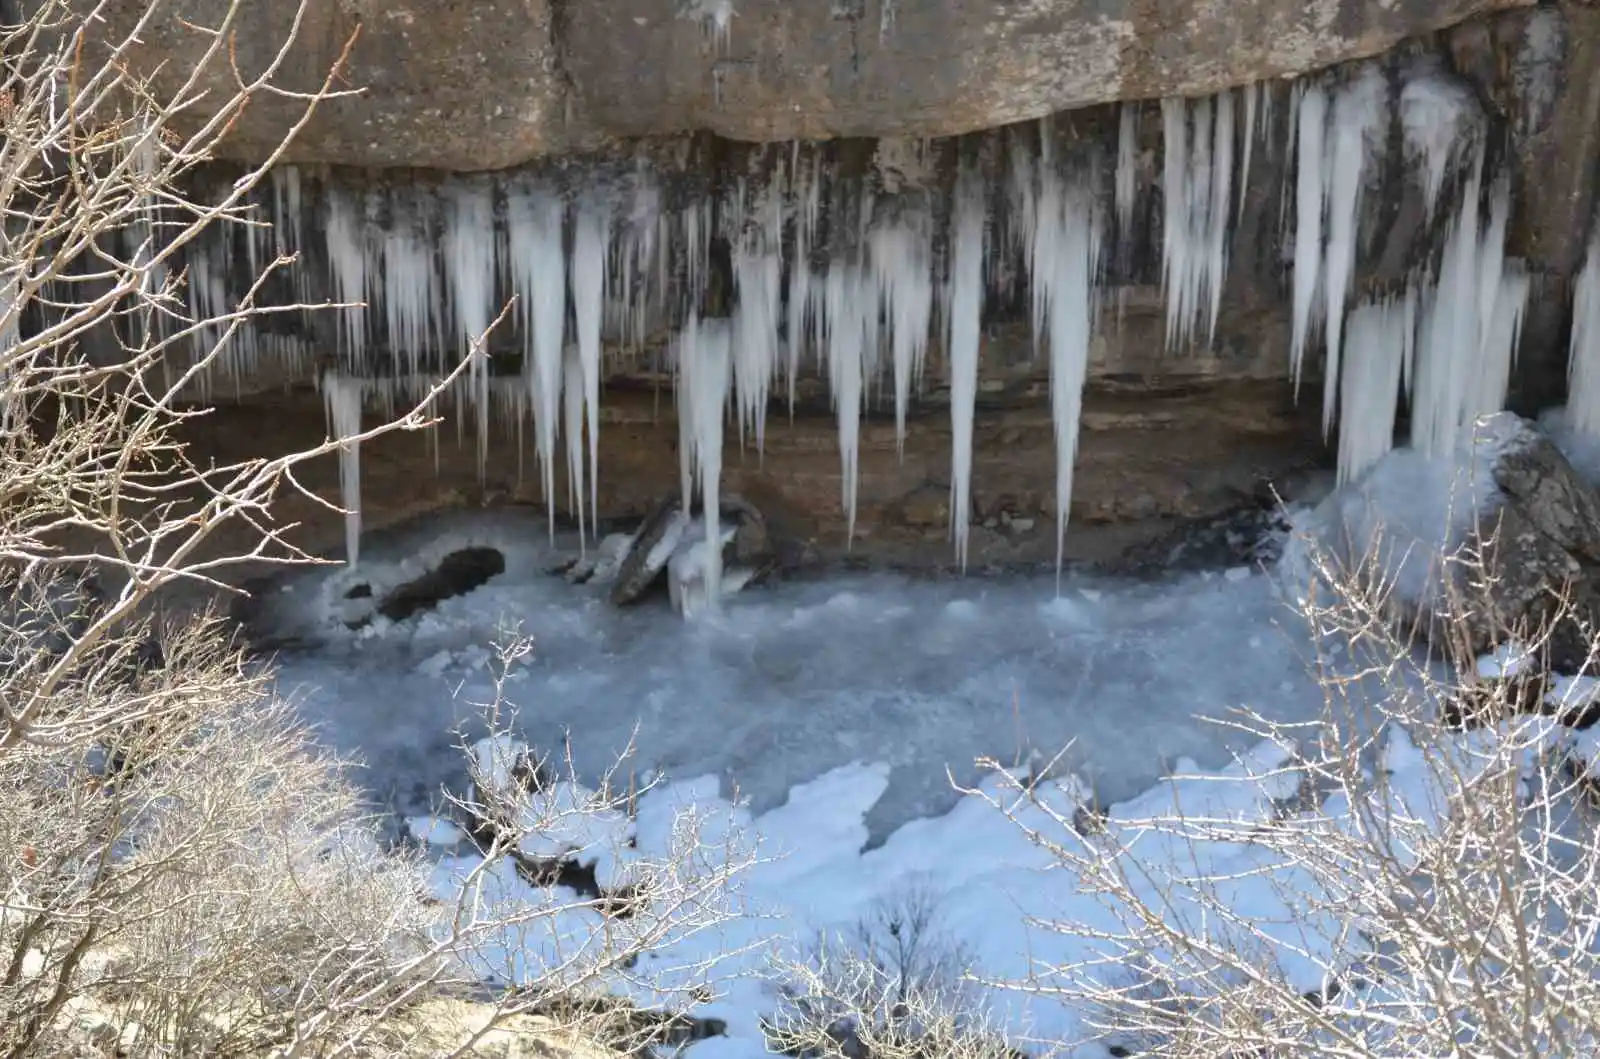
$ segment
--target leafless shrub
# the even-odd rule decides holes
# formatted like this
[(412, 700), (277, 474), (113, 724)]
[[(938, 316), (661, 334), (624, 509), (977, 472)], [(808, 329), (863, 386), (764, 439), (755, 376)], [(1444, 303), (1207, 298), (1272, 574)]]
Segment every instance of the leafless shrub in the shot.
[[(514, 878), (513, 846), (574, 824), (525, 811), (471, 863), (460, 888), (442, 889), (421, 857), (387, 847), (343, 769), (317, 747), (215, 619), (157, 607), (177, 585), (217, 588), (245, 564), (312, 562), (270, 514), (303, 465), (389, 431), (429, 427), (429, 407), (462, 370), (446, 376), (416, 407), (361, 434), (290, 453), (217, 466), (194, 459), (181, 442), (184, 423), (209, 411), (183, 402), (229, 355), (242, 329), (263, 314), (317, 310), (318, 306), (269, 304), (261, 292), (289, 257), (268, 262), (241, 300), (218, 309), (198, 304), (187, 273), (195, 246), (218, 227), (255, 225), (249, 195), (322, 102), (346, 92), (342, 56), (315, 90), (296, 93), (279, 86), (293, 34), (260, 70), (236, 67), (234, 25), (248, 0), (236, 0), (213, 26), (184, 22), (195, 70), (163, 93), (130, 60), (158, 20), (180, 16), (166, 0), (145, 3), (119, 39), (105, 4), (42, 0), (0, 31), (0, 615), (0, 1057), (55, 1056), (90, 1047), (133, 1055), (309, 1056), (400, 1053), (427, 1035), (407, 1015), (426, 997), (473, 994), (489, 1011), (445, 1050), (464, 1051), (511, 1016), (534, 1009), (592, 1010), (641, 952), (723, 915), (729, 862), (693, 842), (693, 820), (681, 822), (681, 845), (631, 866), (633, 915), (599, 915), (580, 895)], [(201, 199), (191, 180), (247, 106), (266, 99), (301, 109), (281, 146), (217, 194)], [(564, 807), (573, 819), (611, 819), (599, 796)], [(482, 971), (492, 957), (514, 965), (499, 990), (485, 990)], [(523, 948), (524, 939), (560, 939), (563, 947)], [(671, 982), (656, 991), (670, 1008)]]
[(881, 902), (849, 932), (820, 934), (811, 944), (803, 962), (780, 968), (782, 1005), (767, 1024), (768, 1041), (781, 1053), (809, 1058), (894, 1059), (965, 1057), (972, 1059), (1006, 1059), (1012, 1054), (1002, 1037), (988, 1026), (968, 976), (973, 961), (967, 949), (940, 927), (937, 894), (926, 886), (915, 885)]
[[(1416, 649), (1415, 627), (1401, 620), (1382, 561), (1343, 567), (1324, 551), (1313, 549), (1318, 585), (1300, 604), (1318, 647), (1314, 662), (1327, 704), (1318, 723), (1290, 728), (1245, 715), (1241, 728), (1271, 742), (1237, 781), (1187, 786), (1193, 801), (1142, 816), (1114, 813), (1104, 831), (1071, 844), (1037, 833), (1078, 881), (1080, 898), (1114, 914), (1052, 924), (1083, 958), (1039, 969), (1031, 987), (1081, 1010), (1098, 1038), (1128, 1054), (1159, 1056), (1593, 1056), (1600, 1048), (1600, 841), (1564, 748), (1571, 736), (1556, 720), (1563, 704), (1543, 704), (1533, 713), (1524, 681), (1478, 678), (1464, 639), (1444, 642), (1445, 663)], [(1465, 548), (1445, 560), (1460, 565), (1434, 621), (1461, 621), (1459, 607), (1477, 604), (1495, 575), (1482, 550)], [(1543, 628), (1502, 629), (1536, 661)], [(1462, 695), (1470, 696), (1470, 727), (1463, 729)]]

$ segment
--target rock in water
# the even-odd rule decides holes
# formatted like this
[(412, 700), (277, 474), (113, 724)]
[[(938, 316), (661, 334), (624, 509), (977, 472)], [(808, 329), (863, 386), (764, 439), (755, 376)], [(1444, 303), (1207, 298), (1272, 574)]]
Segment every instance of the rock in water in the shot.
[(1588, 665), (1594, 630), (1600, 630), (1600, 493), (1583, 480), (1553, 442), (1524, 421), (1517, 420), (1519, 429), (1492, 463), (1492, 475), (1501, 497), (1498, 507), (1482, 522), (1484, 536), (1492, 535), (1486, 558), (1485, 609), (1471, 608), (1470, 613), (1481, 619), (1473, 630), (1474, 642), (1490, 648), (1519, 628), (1549, 629), (1548, 662), (1556, 671), (1574, 673)]
[[(665, 501), (646, 519), (635, 534), (617, 571), (609, 598), (618, 606), (635, 602), (657, 584), (677, 556), (680, 575), (678, 594), (695, 582), (693, 553), (705, 548), (705, 527), (694, 509), (685, 514), (679, 499)], [(763, 517), (756, 508), (737, 496), (725, 496), (719, 505), (723, 530), (724, 594), (735, 591), (768, 572), (776, 564), (775, 552)]]
[(1318, 552), (1334, 569), (1383, 578), (1394, 618), (1423, 630), (1440, 649), (1483, 653), (1506, 641), (1544, 642), (1545, 663), (1558, 672), (1575, 673), (1587, 667), (1591, 637), (1584, 629), (1600, 628), (1600, 492), (1585, 482), (1551, 440), (1522, 418), (1503, 412), (1478, 420), (1472, 445), (1447, 458), (1428, 459), (1409, 449), (1391, 452), (1357, 480), (1335, 492), (1300, 524), (1284, 559), (1286, 575), (1302, 584), (1313, 575), (1312, 557)]
[(560, 574), (571, 584), (584, 584), (592, 581), (603, 583), (613, 580), (626, 560), (634, 540), (633, 535), (619, 533), (605, 536), (593, 550), (582, 556), (571, 559), (553, 572)]

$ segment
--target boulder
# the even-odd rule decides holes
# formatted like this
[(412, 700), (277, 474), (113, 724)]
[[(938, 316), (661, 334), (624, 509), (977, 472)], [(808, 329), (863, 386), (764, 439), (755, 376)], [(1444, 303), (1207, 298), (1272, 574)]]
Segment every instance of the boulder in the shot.
[(1335, 492), (1296, 527), (1297, 534), (1285, 556), (1284, 571), (1301, 584), (1314, 574), (1312, 560), (1318, 552), (1336, 568), (1365, 577), (1382, 576), (1395, 619), (1425, 630), (1432, 641), (1452, 654), (1480, 654), (1511, 640), (1540, 643), (1545, 664), (1558, 672), (1575, 673), (1587, 667), (1592, 630), (1600, 630), (1600, 493), (1580, 475), (1553, 442), (1527, 421), (1505, 411), (1477, 421), (1471, 443), (1452, 455), (1430, 459), (1407, 449), (1391, 453), (1356, 481)]
[[(231, 94), (238, 73), (254, 76), (269, 67), (301, 19), (277, 81), (286, 90), (315, 90), (353, 40), (336, 87), (353, 91), (324, 103), (295, 138), (285, 160), (358, 166), (492, 170), (627, 138), (710, 131), (730, 139), (761, 142), (847, 137), (918, 138), (958, 134), (1104, 102), (1206, 94), (1253, 81), (1290, 76), (1381, 53), (1405, 38), (1448, 27), (1481, 13), (1533, 6), (1534, 0), (1083, 0), (1013, 0), (960, 4), (939, 0), (700, 0), (484, 0), (446, 5), (424, 0), (342, 0), (170, 1), (151, 12), (148, 0), (73, 0), (100, 20), (89, 44), (103, 51), (147, 19), (124, 57), (162, 99), (178, 94), (206, 51), (207, 38), (235, 7), (230, 36), (188, 90), (184, 122), (198, 123)], [(294, 99), (263, 94), (231, 121), (226, 156), (258, 163), (280, 143), (302, 109)]]
[[(705, 526), (696, 509), (686, 513), (676, 498), (660, 503), (635, 534), (620, 565), (610, 593), (611, 602), (620, 606), (635, 602), (651, 589), (676, 561), (680, 576), (670, 583), (678, 587), (673, 596), (676, 605), (685, 585), (694, 581), (693, 570), (703, 570), (704, 556), (697, 557), (696, 549), (705, 550)], [(724, 496), (719, 504), (723, 543), (724, 591), (737, 590), (770, 570), (776, 563), (776, 554), (764, 518), (755, 507), (737, 496)]]

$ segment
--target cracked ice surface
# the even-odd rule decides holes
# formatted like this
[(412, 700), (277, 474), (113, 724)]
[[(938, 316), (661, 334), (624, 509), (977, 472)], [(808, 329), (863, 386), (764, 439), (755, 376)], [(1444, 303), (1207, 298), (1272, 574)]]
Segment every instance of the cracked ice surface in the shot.
[[(335, 749), (362, 759), (373, 795), (402, 812), (424, 812), (442, 785), (464, 787), (462, 741), (483, 735), (480, 708), (490, 690), (490, 648), (499, 630), (514, 626), (535, 638), (535, 650), (508, 685), (519, 736), (536, 747), (558, 750), (567, 732), (579, 773), (597, 774), (634, 739), (637, 767), (684, 779), (713, 774), (760, 813), (780, 804), (790, 788), (854, 761), (889, 766), (889, 787), (867, 820), (878, 837), (910, 819), (945, 812), (956, 799), (949, 780), (976, 781), (978, 756), (993, 756), (1008, 766), (1029, 755), (1066, 753), (1065, 762), (1110, 803), (1143, 793), (1182, 756), (1218, 768), (1254, 740), (1201, 718), (1224, 718), (1241, 706), (1285, 722), (1315, 717), (1320, 700), (1303, 664), (1309, 641), (1267, 575), (1239, 570), (1152, 583), (1067, 578), (1058, 598), (1053, 577), (916, 581), (887, 576), (845, 576), (752, 589), (727, 601), (721, 613), (683, 623), (661, 600), (620, 611), (605, 601), (603, 586), (574, 586), (545, 572), (568, 553), (548, 547), (542, 512), (461, 513), (365, 538), (360, 571), (328, 567), (299, 571), (266, 594), (264, 625), (298, 645), (281, 656), (280, 682)], [(422, 572), (449, 551), (472, 545), (499, 547), (507, 570), (481, 587), (399, 624), (379, 618), (361, 631), (346, 630), (340, 612), (351, 586), (370, 583), (375, 595)]]

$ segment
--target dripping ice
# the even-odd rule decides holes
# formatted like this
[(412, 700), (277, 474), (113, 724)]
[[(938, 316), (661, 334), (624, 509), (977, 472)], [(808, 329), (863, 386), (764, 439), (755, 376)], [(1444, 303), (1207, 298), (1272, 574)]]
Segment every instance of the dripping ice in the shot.
[(1382, 148), (1383, 123), (1387, 115), (1387, 82), (1373, 69), (1367, 66), (1338, 91), (1327, 132), (1328, 141), (1323, 152), (1327, 167), (1326, 180), (1327, 244), (1321, 274), (1325, 282), (1322, 302), (1326, 318), (1326, 357), (1323, 414), (1324, 436), (1331, 430), (1336, 403), (1346, 298), (1355, 266), (1357, 230), (1363, 187), (1372, 156)]
[[(531, 176), (451, 179), (433, 194), (410, 189), (351, 191), (336, 185), (314, 200), (293, 168), (274, 172), (267, 200), (279, 247), (303, 247), (300, 208), (320, 202), (329, 293), (351, 307), (332, 314), (341, 374), (364, 382), (374, 409), (429, 391), (441, 347), (468, 355), (508, 295), (516, 299), (510, 329), (521, 345), (521, 376), (497, 379), (480, 349), (449, 398), (475, 428), (480, 476), (487, 470), (491, 415), (514, 420), (517, 438), (529, 428), (552, 529), (559, 501), (557, 460), (565, 462), (566, 500), (586, 527), (598, 516), (599, 391), (613, 326), (624, 347), (644, 342), (648, 312), (685, 318), (710, 285), (713, 237), (727, 238), (733, 295), (725, 317), (697, 319), (690, 348), (727, 346), (727, 371), (695, 372), (700, 353), (674, 357), (687, 425), (709, 439), (710, 421), (692, 418), (694, 393), (722, 393), (741, 443), (765, 451), (768, 406), (781, 375), (792, 413), (801, 370), (821, 369), (835, 407), (847, 538), (855, 537), (865, 413), (892, 405), (900, 451), (936, 328), (951, 389), (951, 531), (958, 560), (967, 561), (984, 301), (1015, 280), (1029, 284), (1036, 349), (1047, 361), (1056, 447), (1057, 553), (1063, 552), (1087, 365), (1097, 310), (1104, 220), (1125, 244), (1139, 215), (1138, 107), (1122, 106), (1105, 188), (1069, 134), (1041, 121), (1038, 135), (1009, 136), (1004, 211), (990, 223), (987, 192), (973, 167), (960, 173), (948, 217), (923, 187), (895, 185), (861, 195), (859, 216), (822, 224), (823, 151), (799, 145), (767, 155), (778, 164), (725, 190), (668, 204), (643, 169), (617, 183), (563, 193)], [(1293, 269), (1289, 370), (1298, 383), (1308, 351), (1325, 350), (1324, 425), (1340, 424), (1340, 476), (1356, 475), (1388, 446), (1402, 395), (1408, 395), (1415, 445), (1438, 451), (1475, 412), (1503, 404), (1528, 281), (1503, 251), (1509, 199), (1502, 179), (1483, 173), (1484, 118), (1473, 96), (1433, 60), (1416, 60), (1403, 71), (1395, 98), (1370, 67), (1297, 84), (1291, 105)], [(1271, 129), (1272, 92), (1260, 84), (1208, 98), (1162, 101), (1162, 268), (1169, 344), (1199, 346), (1215, 338), (1235, 221), (1245, 205), (1255, 139)], [(1374, 293), (1356, 289), (1363, 199), (1379, 148), (1397, 125), (1418, 191), (1442, 232), (1442, 252), (1402, 287)], [(273, 248), (266, 234), (252, 230), (189, 251), (191, 309), (198, 317), (228, 312), (228, 254), (258, 261)], [(1592, 264), (1577, 292), (1572, 362), (1574, 408), (1600, 405), (1600, 351), (1600, 281)], [(306, 353), (278, 336), (241, 332), (223, 362), (227, 371), (247, 375), (257, 357)], [(685, 471), (704, 487), (710, 457)]]
[(351, 439), (360, 435), (363, 389), (360, 379), (337, 373), (331, 372), (323, 377), (321, 384), (330, 427), (334, 438), (341, 442), (339, 450), (340, 506), (344, 510), (346, 554), (347, 561), (352, 567), (358, 563), (361, 526), (360, 465), (360, 441)]
[(1573, 319), (1569, 355), (1568, 416), (1573, 427), (1590, 435), (1600, 435), (1600, 228), (1589, 239), (1586, 258), (1575, 285)]
[(1195, 341), (1203, 320), (1208, 344), (1214, 337), (1227, 263), (1226, 242), (1232, 214), (1232, 182), (1235, 145), (1233, 95), (1228, 93), (1195, 100), (1171, 98), (1161, 101), (1164, 150), (1162, 185), (1163, 207), (1163, 283), (1167, 296), (1167, 346), (1176, 349)]
[[(948, 321), (947, 345), (950, 370), (950, 400), (952, 428), (952, 473), (950, 517), (958, 564), (966, 569), (970, 526), (972, 452), (984, 286), (985, 205), (978, 177), (971, 169), (963, 169), (957, 183), (946, 317)], [(851, 502), (851, 519), (853, 524), (855, 502)]]
[(1101, 242), (1099, 218), (1088, 189), (1068, 182), (1046, 158), (1040, 158), (1037, 226), (1032, 242), (1030, 277), (1035, 296), (1035, 327), (1047, 336), (1049, 349), (1050, 391), (1056, 458), (1056, 569), (1059, 582), (1064, 556), (1065, 531), (1070, 507), (1084, 387), (1086, 379)]

